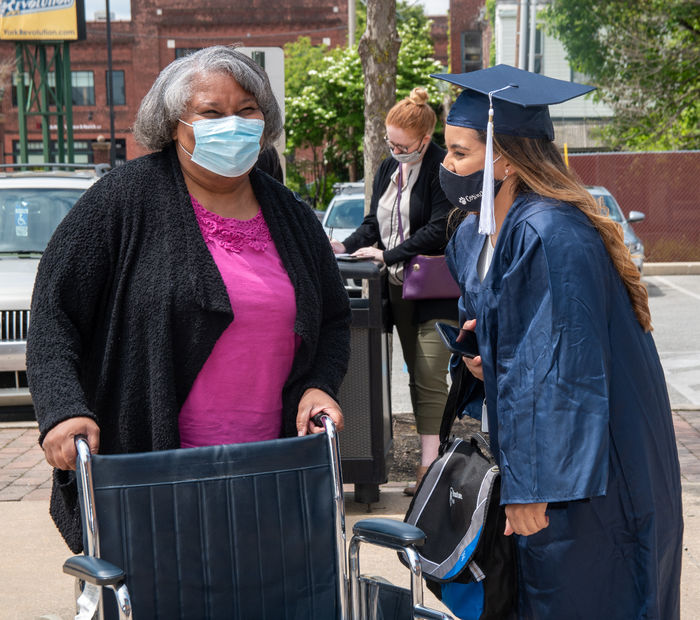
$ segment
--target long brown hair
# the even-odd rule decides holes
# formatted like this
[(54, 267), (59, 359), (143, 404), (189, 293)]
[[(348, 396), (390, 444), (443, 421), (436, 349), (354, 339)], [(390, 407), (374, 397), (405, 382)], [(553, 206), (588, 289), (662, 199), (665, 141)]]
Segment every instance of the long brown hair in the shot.
[[(517, 170), (515, 190), (516, 195), (530, 192), (571, 204), (581, 210), (590, 220), (600, 235), (611, 258), (625, 286), (638, 322), (646, 332), (652, 330), (647, 290), (624, 242), (624, 236), (621, 226), (608, 216), (607, 208), (597, 202), (580, 182), (573, 172), (567, 168), (559, 151), (550, 140), (542, 138), (533, 139), (500, 134), (494, 137), (494, 152), (502, 153), (513, 165)], [(481, 138), (485, 143), (485, 132), (478, 132)]]

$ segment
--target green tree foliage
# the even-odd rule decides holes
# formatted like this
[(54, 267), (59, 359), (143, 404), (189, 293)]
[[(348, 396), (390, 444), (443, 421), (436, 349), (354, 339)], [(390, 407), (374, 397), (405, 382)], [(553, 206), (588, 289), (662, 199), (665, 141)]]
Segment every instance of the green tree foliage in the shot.
[(698, 149), (700, 145), (700, 3), (696, 0), (553, 0), (545, 13), (549, 28), (564, 44), (573, 68), (587, 75), (599, 87), (597, 97), (611, 106), (615, 113), (612, 123), (605, 130), (607, 140), (612, 147), (644, 150), (661, 149)]
[(285, 67), (285, 90), (288, 96), (291, 93), (300, 93), (306, 84), (308, 68), (320, 66), (326, 53), (328, 52), (328, 47), (324, 45), (313, 46), (309, 37), (302, 36), (295, 41), (284, 45)]
[[(348, 180), (348, 170), (352, 168), (358, 171), (358, 179), (362, 176), (363, 155), (362, 148), (364, 129), (364, 79), (357, 47), (329, 49), (325, 46), (314, 46), (305, 37), (285, 46), (285, 87), (287, 166), (287, 183), (317, 208), (324, 208), (331, 196), (333, 183)], [(437, 109), (442, 101), (438, 86), (428, 74), (442, 71), (440, 63), (432, 58), (434, 52), (430, 34), (430, 22), (424, 17), (421, 7), (410, 7), (405, 3), (397, 2), (397, 26), (402, 42), (398, 57), (397, 100), (408, 95), (413, 86), (423, 86), (429, 91), (431, 104)], [(358, 11), (358, 29), (364, 28), (365, 18), (362, 11)]]

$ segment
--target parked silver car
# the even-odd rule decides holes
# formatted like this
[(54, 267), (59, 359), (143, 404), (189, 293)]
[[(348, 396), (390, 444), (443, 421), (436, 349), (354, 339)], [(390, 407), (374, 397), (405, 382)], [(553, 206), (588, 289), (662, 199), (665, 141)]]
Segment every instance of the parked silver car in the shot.
[(322, 223), (328, 236), (341, 242), (351, 234), (363, 222), (365, 201), (364, 190), (364, 182), (353, 182), (351, 183), (339, 183), (334, 186), (335, 193), (328, 205)]
[(631, 223), (638, 222), (645, 220), (645, 213), (638, 211), (630, 211), (626, 218), (618, 203), (609, 191), (604, 187), (598, 186), (586, 187), (593, 197), (602, 201), (604, 205), (608, 208), (611, 219), (620, 224), (623, 230), (625, 243), (629, 249), (632, 260), (641, 274), (643, 271), (643, 265), (645, 258), (645, 252), (643, 244), (632, 228)]
[(104, 169), (31, 172), (7, 172), (0, 169), (0, 406), (19, 406), (32, 404), (27, 385), (25, 356), (27, 333), (30, 321), (30, 304), (38, 263), (54, 230), (84, 191), (98, 179)]
[[(334, 186), (335, 194), (329, 203), (322, 221), (323, 226), (329, 239), (335, 239), (341, 242), (353, 233), (362, 222), (364, 218), (365, 197), (364, 192), (364, 182), (350, 182), (346, 183), (339, 183)], [(347, 279), (344, 284), (350, 298), (360, 297), (362, 293), (362, 279)]]

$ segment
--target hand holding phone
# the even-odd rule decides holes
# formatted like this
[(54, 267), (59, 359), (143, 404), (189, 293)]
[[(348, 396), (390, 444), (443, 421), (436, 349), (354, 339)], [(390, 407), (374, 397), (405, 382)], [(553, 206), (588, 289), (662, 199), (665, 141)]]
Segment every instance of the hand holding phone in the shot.
[(473, 358), (479, 355), (476, 337), (473, 331), (459, 328), (453, 326), (442, 322), (436, 322), (435, 327), (447, 348), (453, 353), (469, 358)]

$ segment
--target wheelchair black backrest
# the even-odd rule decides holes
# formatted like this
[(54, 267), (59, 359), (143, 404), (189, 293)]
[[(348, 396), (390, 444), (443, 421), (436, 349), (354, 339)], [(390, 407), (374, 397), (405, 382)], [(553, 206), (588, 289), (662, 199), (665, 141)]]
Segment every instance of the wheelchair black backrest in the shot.
[[(124, 569), (135, 616), (144, 619), (283, 619), (336, 618), (340, 607), (339, 574), (345, 558), (339, 561), (337, 518), (334, 502), (333, 464), (325, 434), (263, 442), (125, 455), (93, 455), (92, 466), (96, 516), (99, 529), (99, 556)], [(104, 592), (105, 619), (115, 617), (112, 592)]]

